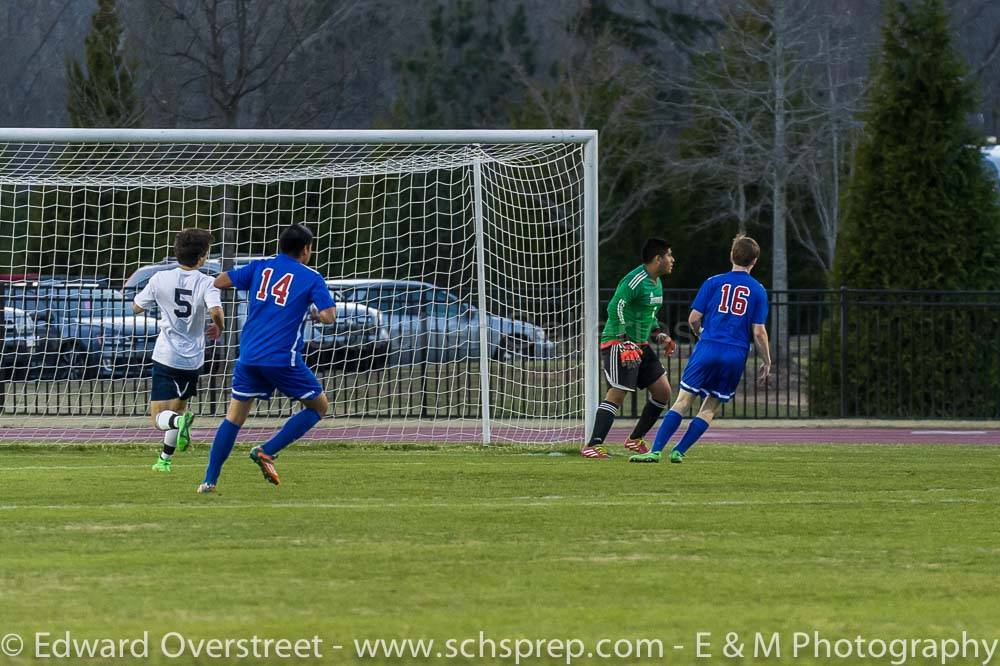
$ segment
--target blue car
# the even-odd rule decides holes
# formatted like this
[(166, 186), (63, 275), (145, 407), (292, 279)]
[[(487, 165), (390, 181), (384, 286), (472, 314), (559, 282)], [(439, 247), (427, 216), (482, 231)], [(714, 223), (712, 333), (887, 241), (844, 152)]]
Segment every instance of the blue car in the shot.
[(156, 331), (132, 313), (130, 303), (122, 292), (107, 288), (96, 282), (43, 279), (35, 281), (16, 282), (2, 285), (2, 299), (5, 307), (14, 307), (30, 314), (35, 323), (36, 340), (32, 363), (32, 372), (42, 379), (84, 379), (138, 376), (151, 355)]

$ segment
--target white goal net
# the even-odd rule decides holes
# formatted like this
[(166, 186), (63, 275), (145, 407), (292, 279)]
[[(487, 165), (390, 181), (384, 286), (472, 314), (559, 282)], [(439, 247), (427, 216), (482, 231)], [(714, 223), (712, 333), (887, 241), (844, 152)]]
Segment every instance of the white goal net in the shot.
[[(212, 275), (276, 253), (279, 232), (290, 223), (305, 223), (316, 235), (312, 266), (326, 278), (339, 308), (335, 325), (304, 323), (305, 357), (327, 390), (332, 410), (310, 436), (325, 440), (496, 442), (579, 442), (596, 381), (593, 339), (596, 334), (596, 135), (592, 132), (370, 132), (67, 130), (0, 130), (0, 298), (5, 319), (0, 361), (0, 436), (6, 441), (159, 441), (147, 417), (156, 313), (132, 314), (131, 300), (155, 272), (171, 268), (174, 237), (184, 227), (209, 229), (216, 241), (203, 271)], [(188, 407), (196, 413), (195, 439), (206, 443), (225, 412), (247, 294), (226, 292), (227, 335), (209, 347), (199, 391)], [(262, 440), (296, 407), (285, 397), (259, 402), (240, 440)]]

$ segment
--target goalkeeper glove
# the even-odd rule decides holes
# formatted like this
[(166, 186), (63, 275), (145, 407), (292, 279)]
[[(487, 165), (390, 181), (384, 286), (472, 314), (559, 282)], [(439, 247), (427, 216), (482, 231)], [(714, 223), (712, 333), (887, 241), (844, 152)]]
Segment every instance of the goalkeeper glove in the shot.
[(634, 342), (626, 339), (618, 343), (619, 360), (621, 365), (626, 368), (634, 368), (638, 366), (642, 356), (642, 351), (638, 345)]
[(651, 340), (657, 344), (664, 345), (664, 352), (666, 356), (671, 356), (676, 348), (676, 344), (663, 328), (656, 328), (651, 333)]

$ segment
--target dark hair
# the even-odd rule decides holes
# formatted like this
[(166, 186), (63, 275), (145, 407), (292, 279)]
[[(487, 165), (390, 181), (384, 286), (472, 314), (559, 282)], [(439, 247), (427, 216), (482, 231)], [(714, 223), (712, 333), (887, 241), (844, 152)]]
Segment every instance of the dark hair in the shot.
[(642, 260), (644, 264), (648, 264), (658, 257), (666, 254), (670, 249), (670, 245), (664, 240), (660, 238), (649, 238), (645, 243), (642, 250)]
[(208, 253), (213, 241), (212, 234), (207, 230), (191, 228), (182, 230), (176, 237), (174, 245), (174, 254), (179, 264), (188, 267), (196, 266), (200, 258)]
[(733, 240), (731, 251), (731, 262), (742, 267), (748, 267), (752, 265), (755, 260), (759, 258), (760, 252), (760, 246), (755, 240), (745, 235), (739, 234)]
[(313, 234), (308, 228), (301, 224), (293, 224), (282, 231), (279, 240), (279, 248), (282, 253), (298, 258), (302, 253), (305, 248), (311, 246), (314, 238)]

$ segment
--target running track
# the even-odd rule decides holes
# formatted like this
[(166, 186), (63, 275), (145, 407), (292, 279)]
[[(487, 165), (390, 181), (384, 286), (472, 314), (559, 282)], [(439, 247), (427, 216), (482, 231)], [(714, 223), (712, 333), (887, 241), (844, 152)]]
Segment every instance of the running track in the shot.
[[(990, 430), (931, 428), (923, 429), (904, 428), (809, 427), (721, 427), (707, 431), (701, 442), (708, 444), (840, 444), (863, 443), (892, 444), (943, 444), (1000, 445), (1000, 430)], [(315, 440), (434, 442), (473, 443), (481, 441), (481, 433), (477, 427), (419, 426), (382, 426), (374, 424), (315, 429), (306, 435), (306, 439)], [(0, 427), (0, 441), (105, 442), (145, 441), (158, 438), (158, 432), (150, 428), (69, 429), (46, 427)], [(494, 430), (495, 442), (545, 443), (554, 440), (566, 443), (573, 440), (575, 429), (570, 428), (557, 432), (498, 425)], [(245, 427), (241, 432), (240, 441), (264, 441), (274, 429)], [(195, 441), (210, 442), (215, 430), (211, 428), (196, 428), (193, 432)], [(607, 440), (620, 443), (628, 434), (628, 430), (615, 428)]]

